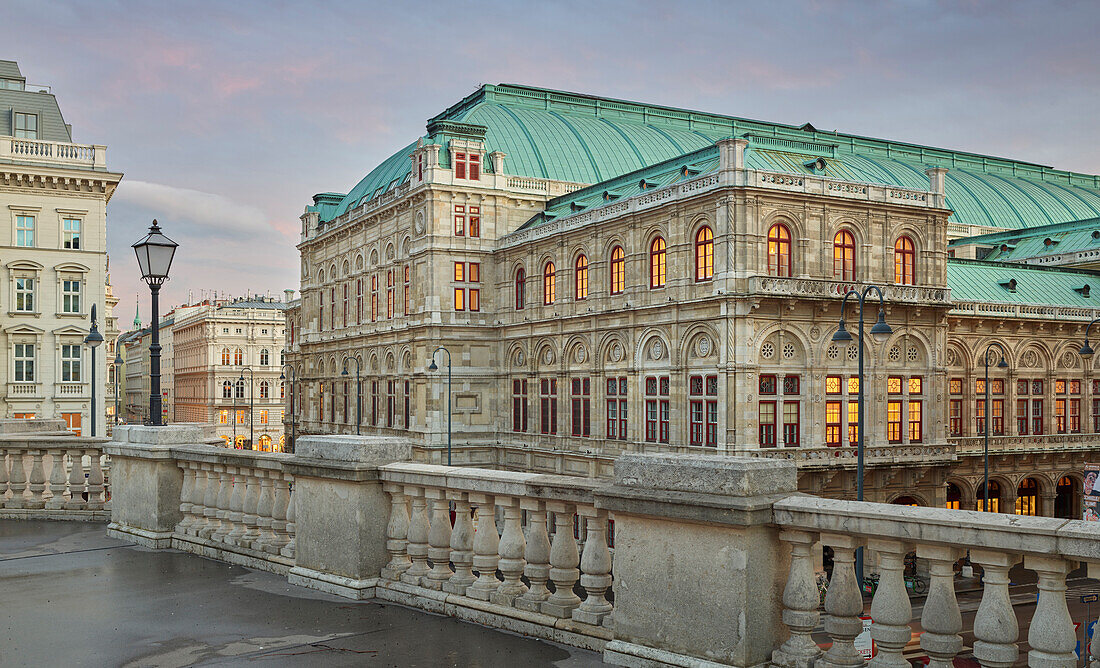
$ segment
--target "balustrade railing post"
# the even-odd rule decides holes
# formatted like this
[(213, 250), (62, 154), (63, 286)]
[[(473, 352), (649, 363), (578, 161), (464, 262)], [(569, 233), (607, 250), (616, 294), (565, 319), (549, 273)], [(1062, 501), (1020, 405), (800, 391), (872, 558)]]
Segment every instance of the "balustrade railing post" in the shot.
[(286, 514), (286, 534), (287, 542), (281, 549), (279, 554), (289, 559), (294, 559), (296, 555), (296, 536), (297, 532), (296, 519), (296, 491), (293, 485), (293, 480), (288, 479), (288, 502)]
[(176, 532), (185, 533), (192, 520), (191, 512), (193, 505), (193, 498), (195, 486), (195, 473), (191, 462), (182, 461), (179, 465), (183, 472), (183, 482), (180, 495), (181, 499), (179, 507), (180, 508), (181, 518), (174, 530)]
[(1038, 581), (1038, 600), (1028, 633), (1028, 642), (1031, 648), (1028, 654), (1028, 665), (1033, 668), (1073, 668), (1078, 664), (1075, 652), (1077, 641), (1065, 594), (1067, 588), (1065, 580), (1070, 568), (1070, 563), (1059, 557), (1050, 557), (1027, 555), (1024, 561), (1025, 568), (1035, 571)]
[(65, 502), (64, 494), (66, 485), (66, 475), (64, 459), (64, 450), (57, 448), (53, 448), (48, 450), (50, 457), (51, 467), (49, 479), (49, 487), (51, 494), (51, 499), (47, 502), (46, 507), (50, 509), (61, 509)]
[(251, 549), (260, 536), (257, 511), (260, 491), (259, 475), (263, 475), (262, 469), (255, 469), (252, 474), (248, 475), (245, 481), (245, 487), (242, 510), (242, 521), (245, 526), (245, 531), (241, 537), (240, 546)]
[(560, 618), (571, 618), (573, 610), (580, 605), (582, 599), (572, 590), (579, 577), (579, 555), (576, 541), (573, 534), (574, 514), (575, 510), (572, 504), (550, 500), (547, 504), (547, 509), (554, 513), (555, 529), (551, 545), (549, 576), (555, 587), (555, 592), (541, 605), (541, 612)]
[(407, 584), (419, 586), (423, 577), (430, 572), (427, 562), (428, 541), (430, 530), (430, 524), (427, 512), (427, 500), (424, 496), (424, 489), (419, 487), (407, 486), (405, 490), (406, 495), (410, 497), (411, 511), (407, 546), (406, 550), (411, 562), (410, 566), (401, 576), (401, 581)]
[(194, 484), (191, 494), (191, 505), (186, 525), (182, 530), (183, 535), (197, 536), (205, 521), (204, 514), (205, 510), (204, 501), (208, 484), (208, 472), (200, 462), (188, 462), (189, 467), (194, 473)]
[(827, 615), (824, 626), (832, 641), (832, 646), (815, 665), (825, 668), (863, 668), (865, 661), (854, 646), (854, 639), (862, 630), (861, 615), (863, 611), (863, 602), (860, 587), (857, 583), (854, 567), (854, 554), (859, 544), (855, 537), (843, 535), (822, 534), (821, 541), (834, 549), (833, 570), (829, 583), (824, 604)]
[(6, 449), (0, 449), (0, 509), (6, 506), (6, 497), (9, 485), (8, 461)]
[(433, 564), (430, 571), (422, 580), (423, 586), (432, 589), (441, 590), (445, 582), (451, 578), (452, 574), (449, 564), (451, 550), (450, 546), (452, 528), (450, 523), (449, 508), (449, 501), (446, 497), (445, 490), (436, 488), (425, 489), (425, 496), (430, 506), (430, 523), (427, 555)]
[(220, 487), (220, 465), (203, 463), (201, 468), (205, 473), (206, 480), (203, 504), (203, 519), (194, 536), (207, 540), (217, 528), (217, 499)]
[(263, 470), (258, 472), (260, 487), (256, 510), (258, 535), (252, 545), (252, 549), (261, 552), (267, 552), (267, 546), (272, 544), (275, 537), (272, 527), (273, 523), (274, 496), (273, 487), (275, 476), (279, 475), (276, 471)]
[(239, 546), (246, 529), (243, 520), (243, 500), (246, 472), (246, 467), (237, 467), (231, 482), (231, 486), (227, 516), (232, 526), (231, 530), (224, 536), (224, 541), (230, 545)]
[(236, 466), (218, 466), (219, 487), (216, 499), (216, 511), (215, 515), (217, 522), (215, 531), (210, 536), (210, 540), (217, 542), (224, 542), (226, 535), (233, 529), (229, 516), (229, 504), (231, 496), (233, 478), (236, 473)]
[(973, 630), (975, 638), (973, 653), (984, 668), (1009, 668), (1015, 664), (1019, 654), (1017, 642), (1020, 627), (1010, 598), (1009, 585), (1009, 570), (1019, 560), (1016, 556), (1001, 552), (971, 549), (970, 561), (981, 566), (984, 572), (982, 580), (984, 586), (981, 601), (974, 619)]
[(272, 511), (272, 537), (270, 542), (265, 545), (265, 552), (275, 555), (280, 554), (282, 549), (290, 542), (287, 533), (287, 523), (290, 495), (288, 481), (282, 473), (275, 471), (273, 475), (273, 489), (274, 495)]
[(473, 544), (474, 553), (473, 564), (479, 575), (478, 579), (467, 589), (466, 596), (487, 602), (497, 589), (500, 581), (495, 577), (499, 558), (499, 547), (500, 537), (497, 529), (495, 515), (495, 498), (491, 495), (470, 493), (470, 501), (477, 506), (477, 521)]
[(528, 521), (525, 539), (525, 564), (524, 572), (530, 583), (528, 591), (514, 601), (515, 607), (528, 611), (537, 612), (541, 610), (541, 605), (551, 594), (546, 584), (549, 578), (551, 546), (547, 529), (547, 518), (545, 505), (540, 500), (523, 498), (520, 507), (528, 512)]
[(785, 530), (780, 533), (780, 539), (791, 546), (791, 562), (787, 581), (784, 587), (782, 620), (789, 630), (790, 635), (780, 648), (773, 653), (772, 664), (784, 668), (812, 668), (822, 653), (811, 635), (819, 623), (821, 602), (815, 575), (813, 548), (817, 540), (816, 534), (803, 531)]
[(877, 552), (879, 578), (870, 609), (870, 615), (873, 620), (871, 631), (872, 640), (877, 646), (877, 653), (869, 663), (868, 668), (909, 668), (910, 664), (903, 656), (904, 648), (911, 638), (910, 622), (912, 618), (912, 609), (904, 578), (904, 557), (913, 548), (908, 544), (892, 540), (872, 539), (867, 542), (868, 550)]
[(512, 606), (516, 598), (525, 593), (529, 589), (521, 580), (526, 563), (524, 556), (526, 547), (522, 526), (522, 513), (518, 498), (497, 496), (495, 502), (503, 507), (504, 525), (499, 544), (499, 556), (498, 567), (501, 572), (503, 579), (496, 591), (490, 597), (490, 601), (499, 605)]
[(955, 592), (953, 564), (962, 556), (959, 548), (930, 545), (919, 545), (916, 550), (917, 556), (928, 561), (930, 579), (928, 591), (921, 618), (921, 625), (924, 630), (920, 640), (920, 647), (928, 653), (930, 659), (929, 668), (951, 668), (955, 655), (962, 649), (962, 639), (959, 634), (962, 629), (962, 619)]
[(98, 510), (103, 509), (105, 502), (105, 496), (104, 477), (101, 462), (102, 452), (97, 449), (90, 449), (85, 452), (89, 456), (90, 463), (88, 477), (87, 481), (88, 485), (88, 509), (93, 510)]
[(443, 591), (459, 595), (465, 595), (468, 587), (473, 584), (476, 580), (472, 570), (474, 529), (472, 521), (471, 506), (466, 492), (449, 491), (447, 495), (455, 504), (455, 522), (450, 534), (450, 560), (454, 565), (454, 573), (442, 586)]
[(407, 536), (410, 523), (407, 500), (402, 486), (394, 483), (385, 483), (383, 488), (390, 496), (391, 508), (387, 531), (386, 549), (390, 556), (390, 562), (381, 570), (381, 577), (391, 581), (399, 581), (401, 576), (411, 565), (407, 552)]
[(29, 489), (31, 494), (31, 498), (27, 503), (25, 507), (35, 509), (42, 509), (45, 505), (44, 494), (46, 478), (45, 477), (43, 463), (43, 450), (36, 449), (31, 451), (32, 461), (32, 466), (29, 481)]
[(586, 592), (586, 597), (577, 609), (572, 611), (572, 618), (576, 621), (599, 626), (614, 608), (605, 596), (612, 583), (612, 559), (607, 540), (608, 513), (587, 505), (578, 506), (578, 514), (586, 519), (586, 538), (580, 560), (580, 583)]

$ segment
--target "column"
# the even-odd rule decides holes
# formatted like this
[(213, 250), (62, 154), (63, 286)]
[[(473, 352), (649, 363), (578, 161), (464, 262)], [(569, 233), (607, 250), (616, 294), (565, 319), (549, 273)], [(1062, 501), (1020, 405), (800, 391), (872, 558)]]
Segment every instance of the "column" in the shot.
[(856, 580), (854, 565), (855, 550), (858, 546), (857, 538), (851, 536), (830, 534), (821, 534), (822, 543), (833, 548), (834, 555), (832, 576), (829, 582), (824, 605), (827, 615), (824, 627), (832, 640), (832, 646), (815, 665), (827, 668), (863, 668), (865, 661), (854, 646), (854, 639), (862, 630), (861, 615), (863, 611), (862, 594)]
[(412, 565), (401, 576), (401, 581), (413, 585), (420, 586), (422, 577), (428, 574), (430, 570), (427, 564), (428, 544), (430, 525), (427, 510), (427, 501), (423, 495), (423, 488), (411, 486), (407, 486), (404, 493), (411, 498), (411, 513), (408, 534), (407, 552)]
[(811, 668), (822, 653), (811, 636), (820, 619), (820, 598), (815, 576), (813, 548), (817, 538), (816, 534), (800, 531), (782, 531), (779, 538), (790, 546), (791, 554), (790, 568), (783, 594), (783, 606), (782, 619), (791, 634), (780, 648), (773, 653), (772, 664), (782, 668)]
[(541, 604), (552, 595), (546, 585), (549, 577), (551, 547), (547, 529), (547, 520), (546, 509), (542, 502), (524, 497), (521, 501), (521, 507), (528, 512), (528, 522), (525, 540), (526, 545), (524, 574), (530, 583), (528, 591), (513, 602), (516, 607), (527, 611), (538, 612), (541, 608)]
[(599, 626), (612, 610), (612, 605), (606, 598), (606, 592), (611, 586), (612, 557), (608, 545), (607, 529), (608, 523), (608, 516), (606, 511), (585, 505), (578, 507), (578, 514), (586, 519), (586, 538), (580, 562), (581, 570), (580, 582), (586, 592), (586, 598), (572, 613), (572, 618), (576, 621)]
[(1010, 668), (1016, 662), (1019, 652), (1016, 642), (1019, 634), (1018, 621), (1010, 599), (1008, 572), (1019, 558), (1005, 553), (971, 549), (970, 560), (984, 569), (982, 599), (974, 619), (973, 631), (976, 638), (973, 649), (974, 656), (987, 668)]
[(386, 535), (386, 548), (391, 557), (388, 563), (382, 570), (381, 577), (393, 581), (399, 581), (401, 575), (412, 565), (406, 552), (409, 521), (408, 505), (403, 486), (392, 483), (386, 483), (383, 490), (390, 495), (391, 509)]
[(930, 656), (929, 668), (951, 668), (954, 657), (962, 648), (962, 639), (959, 634), (962, 629), (962, 620), (955, 593), (953, 564), (960, 558), (961, 552), (955, 548), (941, 546), (921, 545), (917, 547), (917, 556), (928, 561), (930, 578), (929, 589), (921, 619), (924, 632), (921, 636), (920, 645)]
[(555, 586), (555, 592), (541, 605), (541, 612), (560, 618), (570, 618), (574, 609), (579, 606), (581, 600), (572, 590), (579, 577), (579, 555), (573, 533), (574, 513), (574, 505), (551, 500), (547, 505), (548, 510), (554, 513), (555, 529), (551, 545), (549, 577)]
[(516, 598), (525, 593), (529, 589), (521, 580), (526, 564), (524, 556), (526, 547), (522, 527), (522, 512), (517, 497), (499, 497), (495, 499), (496, 504), (503, 507), (504, 525), (498, 548), (499, 556), (498, 567), (502, 574), (503, 581), (491, 596), (490, 601), (499, 605), (512, 606)]

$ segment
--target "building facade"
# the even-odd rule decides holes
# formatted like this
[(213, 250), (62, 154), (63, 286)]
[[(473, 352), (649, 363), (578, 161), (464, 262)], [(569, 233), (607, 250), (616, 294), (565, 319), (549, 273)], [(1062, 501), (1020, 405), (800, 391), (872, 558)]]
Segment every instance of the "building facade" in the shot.
[(982, 496), (981, 439), (987, 425), (983, 354), (993, 346), (988, 420), (994, 447), (991, 503), (1005, 511), (1070, 516), (1079, 511), (1082, 464), (1100, 451), (1100, 379), (1093, 383), (1093, 359), (1079, 356), (1100, 278), (1088, 270), (1040, 268), (993, 260), (988, 241), (980, 261), (971, 239), (1012, 229), (1085, 221), (1100, 212), (1100, 178), (1022, 162), (789, 126), (502, 84), (483, 88), (428, 121), (426, 134), (378, 166), (348, 193), (319, 193), (302, 216), (300, 307), (288, 310), (289, 354), (302, 385), (291, 411), (304, 433), (405, 433), (434, 461), (444, 460), (449, 401), (456, 462), (581, 475), (606, 476), (617, 453), (642, 450), (716, 452), (798, 460), (802, 489), (830, 496), (853, 496), (858, 404), (858, 346), (832, 340), (842, 320), (854, 338), (858, 316), (853, 301), (842, 311), (844, 294), (867, 289), (867, 330), (879, 317), (878, 285), (890, 334), (863, 337), (868, 500), (973, 508)]
[[(89, 436), (92, 419), (103, 436), (106, 418), (102, 403), (93, 410), (91, 403), (91, 356), (83, 341), (89, 330), (90, 306), (98, 305), (102, 333), (107, 300), (106, 207), (122, 176), (107, 169), (104, 146), (73, 143), (72, 129), (64, 120), (54, 95), (46, 87), (28, 85), (14, 61), (0, 61), (0, 202), (5, 224), (0, 231), (0, 264), (5, 284), (0, 350), (4, 363), (0, 366), (3, 415), (7, 418), (63, 418), (72, 430)], [(106, 358), (101, 348), (97, 353), (95, 373), (97, 385), (108, 378)]]

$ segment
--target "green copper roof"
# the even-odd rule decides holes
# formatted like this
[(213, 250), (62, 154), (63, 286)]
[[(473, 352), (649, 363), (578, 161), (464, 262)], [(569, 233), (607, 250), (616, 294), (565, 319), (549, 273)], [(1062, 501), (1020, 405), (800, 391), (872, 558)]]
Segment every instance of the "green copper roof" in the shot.
[(1084, 270), (1040, 267), (1036, 266), (972, 260), (949, 259), (947, 263), (947, 282), (953, 301), (993, 302), (1095, 308), (1100, 307), (1100, 273)]
[[(952, 222), (1013, 229), (1100, 216), (1100, 176), (1070, 173), (1027, 162), (817, 130), (810, 125), (794, 126), (528, 87), (502, 84), (484, 86), (429, 121), (435, 135), (425, 138), (446, 146), (448, 125), (483, 128), (486, 152), (503, 151), (506, 174), (596, 184), (701, 150), (728, 136), (749, 136), (752, 149), (746, 159), (750, 167), (780, 171), (814, 173), (849, 180), (927, 189), (925, 170), (930, 166), (947, 167), (947, 206), (953, 210)], [(376, 167), (332, 210), (318, 209), (324, 222), (402, 183), (412, 168), (408, 158), (415, 141)], [(825, 171), (813, 171), (803, 164), (812, 157), (826, 158)], [(446, 151), (440, 158), (446, 165)]]
[(976, 244), (982, 246), (988, 246), (992, 249), (985, 259), (1002, 262), (1017, 262), (1037, 257), (1089, 251), (1096, 252), (1100, 258), (1100, 217), (1041, 226), (1020, 230), (962, 238), (951, 242), (953, 246)]

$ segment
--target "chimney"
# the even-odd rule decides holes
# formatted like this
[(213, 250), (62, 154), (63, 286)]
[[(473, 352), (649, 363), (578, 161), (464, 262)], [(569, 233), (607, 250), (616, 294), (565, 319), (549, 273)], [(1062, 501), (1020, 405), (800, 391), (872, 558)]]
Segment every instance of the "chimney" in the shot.
[(291, 289), (287, 289), (283, 291), (284, 293), (284, 301), (287, 303), (291, 302), (293, 299), (295, 291)]

